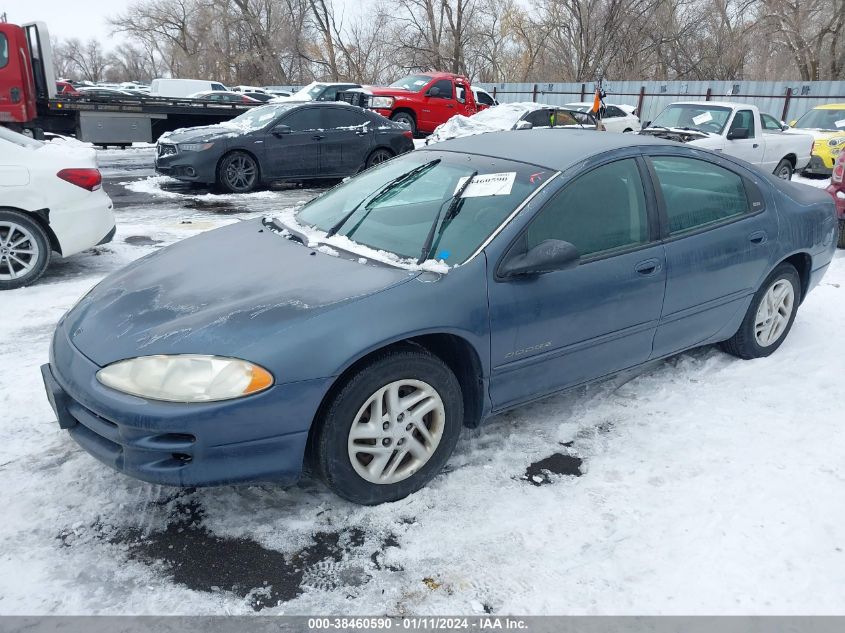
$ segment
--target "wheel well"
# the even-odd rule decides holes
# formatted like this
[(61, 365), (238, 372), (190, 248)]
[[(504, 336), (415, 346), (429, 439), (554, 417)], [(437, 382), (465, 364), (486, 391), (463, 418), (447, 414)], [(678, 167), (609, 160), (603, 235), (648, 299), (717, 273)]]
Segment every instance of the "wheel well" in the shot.
[(391, 157), (396, 155), (394, 151), (389, 147), (381, 145), (383, 146), (378, 146), (373, 149), (367, 156), (367, 162), (371, 156), (379, 151), (385, 151), (391, 155)]
[(410, 115), (416, 123), (417, 119), (416, 115), (413, 110), (406, 108), (398, 108), (391, 113), (391, 120), (396, 115), (402, 113), (406, 113)]
[(784, 157), (784, 160), (788, 160), (791, 164), (793, 168), (794, 169), (797, 163), (797, 157), (793, 154), (789, 154)]
[(464, 405), (464, 426), (475, 428), (480, 424), (483, 408), (483, 387), (481, 363), (477, 353), (469, 342), (459, 336), (444, 333), (423, 335), (395, 342), (372, 351), (356, 361), (337, 377), (323, 398), (310, 428), (306, 451), (306, 455), (310, 455), (310, 448), (320, 420), (326, 407), (330, 404), (333, 397), (354, 374), (374, 356), (390, 349), (422, 347), (440, 359), (452, 370), (461, 386)]
[(47, 234), (51, 249), (61, 255), (62, 253), (60, 244), (54, 232), (49, 224), (49, 209), (38, 210), (33, 212), (11, 207), (0, 207), (2, 209), (21, 213), (38, 223), (45, 232)]
[(807, 294), (807, 288), (809, 284), (812, 262), (810, 255), (806, 253), (797, 253), (780, 262), (783, 263), (788, 263), (794, 266), (798, 272), (801, 283), (801, 302)]

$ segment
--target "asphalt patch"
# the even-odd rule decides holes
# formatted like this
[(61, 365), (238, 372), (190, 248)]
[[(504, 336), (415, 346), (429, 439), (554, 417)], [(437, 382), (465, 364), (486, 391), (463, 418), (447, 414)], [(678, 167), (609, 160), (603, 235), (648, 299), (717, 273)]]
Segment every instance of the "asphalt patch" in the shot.
[(186, 208), (197, 210), (208, 211), (216, 213), (240, 213), (247, 210), (242, 206), (237, 206), (225, 200), (205, 199), (191, 199), (185, 201), (182, 206)]
[(542, 459), (529, 465), (526, 470), (523, 478), (533, 485), (538, 486), (548, 484), (552, 482), (551, 475), (565, 475), (578, 477), (582, 475), (581, 466), (583, 462), (580, 458), (574, 456), (555, 453), (548, 457)]
[[(129, 558), (162, 570), (175, 582), (191, 589), (211, 593), (226, 591), (245, 599), (253, 610), (258, 611), (294, 599), (307, 589), (333, 590), (342, 587), (353, 588), (367, 583), (371, 578), (367, 562), (372, 561), (376, 570), (395, 570), (377, 562), (386, 547), (400, 547), (393, 534), (374, 542), (375, 551), (369, 555), (364, 550), (368, 540), (364, 531), (359, 528), (348, 528), (334, 532), (317, 532), (309, 545), (290, 555), (270, 549), (251, 539), (219, 536), (209, 531), (203, 524), (204, 510), (197, 501), (178, 502), (165, 529), (151, 533), (135, 528), (101, 531), (108, 543), (126, 545)], [(69, 545), (61, 535), (62, 544)]]
[(125, 243), (136, 246), (150, 246), (163, 243), (163, 241), (154, 239), (148, 236), (139, 235), (141, 236), (130, 236), (124, 239)]

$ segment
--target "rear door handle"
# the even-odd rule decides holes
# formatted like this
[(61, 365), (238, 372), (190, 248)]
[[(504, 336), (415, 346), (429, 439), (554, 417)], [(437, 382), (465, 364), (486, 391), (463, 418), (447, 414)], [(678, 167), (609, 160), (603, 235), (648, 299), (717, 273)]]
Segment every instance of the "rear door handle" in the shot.
[(315, 135), (311, 138), (314, 140), (321, 140), (325, 138), (325, 136), (323, 135)]
[(750, 234), (748, 238), (751, 243), (758, 244), (764, 244), (767, 240), (767, 236), (766, 232), (761, 230), (762, 231), (757, 231)]
[(656, 259), (650, 259), (639, 262), (635, 267), (637, 273), (643, 276), (648, 276), (652, 275), (660, 270), (660, 260)]

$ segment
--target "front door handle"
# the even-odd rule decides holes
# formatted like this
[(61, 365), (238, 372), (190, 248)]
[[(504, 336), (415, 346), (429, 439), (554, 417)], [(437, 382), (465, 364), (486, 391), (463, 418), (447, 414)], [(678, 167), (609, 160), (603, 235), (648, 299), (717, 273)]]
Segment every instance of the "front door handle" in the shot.
[(766, 232), (761, 230), (762, 231), (757, 231), (750, 234), (748, 238), (751, 243), (756, 244), (764, 244), (767, 240), (767, 236)]
[(660, 270), (660, 259), (649, 259), (639, 262), (635, 267), (635, 271), (642, 276), (649, 276), (654, 274)]
[(755, 143), (751, 146), (756, 149), (757, 148), (759, 147), (759, 144)]
[(319, 135), (315, 135), (311, 138), (314, 140), (321, 140), (325, 138), (325, 137), (326, 136), (322, 135), (317, 134)]

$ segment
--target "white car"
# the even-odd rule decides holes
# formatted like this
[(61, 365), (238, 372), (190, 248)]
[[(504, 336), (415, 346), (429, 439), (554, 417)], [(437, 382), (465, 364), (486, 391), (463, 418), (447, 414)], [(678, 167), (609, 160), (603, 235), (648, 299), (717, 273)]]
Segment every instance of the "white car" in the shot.
[(73, 147), (37, 141), (0, 126), (0, 291), (32, 284), (46, 271), (54, 251), (65, 257), (110, 241), (115, 233), (115, 222), (112, 202), (101, 186), (102, 178), (97, 166), (94, 150), (86, 147)]
[(269, 102), (274, 103), (279, 103), (297, 101), (336, 101), (338, 92), (361, 88), (361, 84), (341, 82), (317, 82), (315, 81), (287, 97), (282, 96), (276, 97)]
[[(639, 132), (641, 128), (641, 122), (639, 118), (636, 114), (636, 107), (634, 106), (619, 104), (606, 104), (606, 110), (604, 116), (601, 120), (607, 131), (623, 133)], [(593, 106), (593, 102), (578, 102), (566, 104), (566, 106), (585, 112), (591, 111)]]
[(481, 87), (471, 86), (474, 95), (475, 101), (479, 108), (484, 108), (499, 105), (499, 103), (491, 94)]

